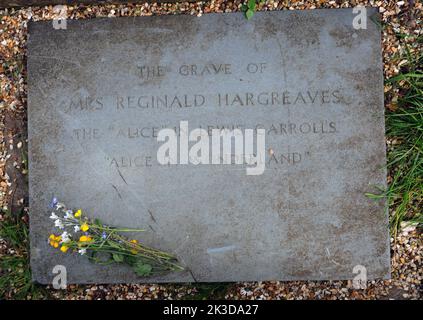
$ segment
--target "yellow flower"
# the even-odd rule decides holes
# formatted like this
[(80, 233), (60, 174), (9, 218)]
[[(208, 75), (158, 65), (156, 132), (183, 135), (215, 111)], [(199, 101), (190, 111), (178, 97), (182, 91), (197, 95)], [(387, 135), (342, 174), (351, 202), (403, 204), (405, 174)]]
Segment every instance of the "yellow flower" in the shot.
[(49, 243), (52, 247), (57, 248), (58, 248), (59, 244), (61, 240), (61, 235), (57, 236), (53, 234), (52, 233), (49, 237)]
[(85, 236), (81, 236), (79, 239), (80, 242), (89, 242), (93, 239), (91, 237), (87, 236), (83, 235)]
[(90, 229), (89, 228), (89, 227), (87, 223), (85, 223), (81, 225), (81, 229), (84, 233), (85, 232)]
[(79, 211), (78, 209), (74, 215), (76, 218), (80, 217), (82, 215), (82, 211), (80, 208)]
[[(130, 243), (134, 245), (137, 245), (138, 243), (139, 242), (135, 239), (131, 240), (130, 239)], [(133, 254), (137, 254), (138, 251), (134, 248), (135, 249), (131, 249), (130, 252)]]
[(63, 253), (66, 253), (68, 251), (69, 247), (65, 245), (62, 245), (60, 249)]

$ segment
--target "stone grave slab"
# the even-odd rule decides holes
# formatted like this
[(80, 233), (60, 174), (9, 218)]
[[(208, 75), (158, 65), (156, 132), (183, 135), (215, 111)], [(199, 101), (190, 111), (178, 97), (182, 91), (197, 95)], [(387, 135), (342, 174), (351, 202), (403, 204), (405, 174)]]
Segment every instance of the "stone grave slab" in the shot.
[[(159, 282), (354, 279), (357, 266), (365, 266), (368, 279), (390, 277), (390, 262), (387, 212), (385, 199), (374, 200), (365, 195), (386, 187), (383, 87), (380, 30), (374, 20), (376, 11), (368, 8), (366, 29), (355, 29), (352, 9), (262, 12), (247, 21), (242, 13), (143, 17), (67, 20), (66, 29), (55, 29), (50, 21), (29, 23), (28, 62), (28, 105), (31, 260), (34, 281), (51, 283), (54, 265), (66, 265), (69, 283)], [(60, 254), (48, 245), (46, 240), (52, 229), (48, 205), (54, 195), (72, 208), (82, 208), (85, 213), (111, 225), (146, 229), (138, 238), (146, 244), (174, 253), (187, 271), (150, 278), (138, 278), (126, 267), (94, 265), (78, 255)], [(191, 130), (202, 127), (209, 135), (216, 129), (265, 131), (265, 167), (263, 172), (249, 176), (246, 163), (216, 164), (161, 164), (156, 155), (161, 144), (157, 138), (163, 128), (179, 128), (185, 122)]]

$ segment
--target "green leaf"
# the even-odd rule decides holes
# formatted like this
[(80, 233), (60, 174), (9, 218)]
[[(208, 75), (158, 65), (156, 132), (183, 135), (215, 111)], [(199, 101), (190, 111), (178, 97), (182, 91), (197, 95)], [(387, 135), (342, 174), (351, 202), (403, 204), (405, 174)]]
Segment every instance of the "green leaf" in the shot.
[(248, 0), (248, 8), (254, 11), (255, 9), (256, 4), (256, 0)]
[(145, 264), (141, 262), (137, 262), (135, 266), (135, 273), (139, 276), (146, 276), (150, 275), (152, 270), (152, 266), (148, 264)]
[(242, 4), (241, 6), (241, 10), (242, 12), (246, 12), (248, 10), (248, 6), (246, 4)]
[(119, 263), (124, 261), (124, 257), (122, 255), (115, 253), (114, 254), (113, 252), (112, 257), (114, 261)]
[(251, 19), (254, 14), (254, 11), (250, 9), (248, 9), (245, 14), (246, 14), (246, 18), (249, 19)]
[(126, 255), (124, 259), (125, 262), (130, 265), (133, 266), (135, 265), (138, 259), (139, 258), (137, 258), (134, 256), (130, 256)]

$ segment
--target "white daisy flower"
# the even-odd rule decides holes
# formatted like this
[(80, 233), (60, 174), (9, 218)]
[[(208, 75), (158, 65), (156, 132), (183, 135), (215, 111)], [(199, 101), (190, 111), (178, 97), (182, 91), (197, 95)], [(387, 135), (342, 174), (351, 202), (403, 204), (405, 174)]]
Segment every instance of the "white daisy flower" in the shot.
[(64, 231), (61, 236), (61, 240), (62, 238), (61, 242), (64, 243), (69, 242), (71, 240), (70, 236), (67, 231)]
[(60, 219), (56, 219), (58, 220), (55, 220), (55, 227), (59, 227), (57, 228), (62, 229), (64, 228), (64, 226), (61, 220)]
[(50, 216), (50, 219), (55, 220), (57, 220), (59, 218), (53, 211)]
[(56, 209), (59, 210), (65, 208), (65, 205), (62, 203), (58, 202), (56, 205)]
[(71, 210), (67, 210), (64, 217), (65, 219), (69, 219), (73, 218), (73, 214)]
[(81, 255), (85, 255), (86, 253), (86, 249), (84, 248), (80, 249), (79, 248), (78, 253)]

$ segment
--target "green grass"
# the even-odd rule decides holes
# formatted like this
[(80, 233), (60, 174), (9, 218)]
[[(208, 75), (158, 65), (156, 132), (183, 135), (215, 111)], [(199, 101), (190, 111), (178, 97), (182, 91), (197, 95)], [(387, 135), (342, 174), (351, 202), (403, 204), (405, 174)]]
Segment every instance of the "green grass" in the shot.
[(26, 299), (30, 298), (37, 299), (47, 296), (47, 292), (44, 288), (33, 283), (31, 279), (31, 273), (29, 261), (29, 244), (28, 225), (22, 218), (24, 214), (11, 214), (7, 211), (4, 215), (4, 220), (0, 222), (0, 238), (6, 240), (9, 250), (13, 250), (12, 254), (0, 252), (0, 299)]
[[(423, 57), (421, 51), (413, 55), (407, 47), (406, 53), (407, 63), (403, 65), (398, 75), (387, 80), (387, 84), (392, 85), (393, 89), (398, 89), (398, 93), (395, 111), (387, 110), (386, 117), (386, 133), (388, 140), (395, 142), (388, 147), (388, 168), (391, 179), (386, 195), (391, 209), (390, 222), (392, 234), (395, 235), (402, 221), (416, 222), (421, 225), (423, 221), (422, 213), (423, 207), (423, 69)], [(417, 40), (421, 44), (423, 37), (420, 36)]]
[(230, 283), (219, 282), (215, 283), (198, 283), (190, 285), (191, 287), (196, 289), (196, 293), (192, 295), (184, 297), (187, 300), (205, 300), (209, 299), (220, 300), (224, 299), (226, 294), (233, 285)]

